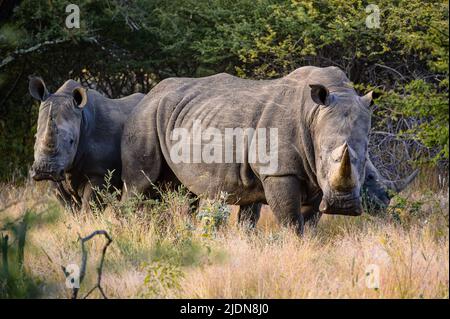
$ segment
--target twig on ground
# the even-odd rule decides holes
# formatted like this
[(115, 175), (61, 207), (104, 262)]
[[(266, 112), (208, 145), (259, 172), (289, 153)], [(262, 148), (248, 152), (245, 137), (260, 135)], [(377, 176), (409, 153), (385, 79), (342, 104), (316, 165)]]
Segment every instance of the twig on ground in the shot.
[[(72, 291), (72, 299), (77, 299), (80, 286), (84, 278), (86, 273), (87, 259), (87, 251), (85, 245), (85, 243), (97, 235), (102, 235), (108, 240), (103, 247), (100, 262), (97, 268), (97, 281), (95, 286), (89, 290), (89, 292), (82, 298), (85, 299), (96, 289), (98, 289), (104, 299), (108, 299), (101, 285), (102, 274), (105, 256), (108, 247), (111, 243), (112, 239), (109, 235), (105, 230), (98, 230), (83, 238), (80, 237), (82, 253), (82, 260), (80, 272), (79, 283), (78, 287), (74, 287)], [(67, 278), (68, 275), (64, 267), (62, 267), (64, 273)]]

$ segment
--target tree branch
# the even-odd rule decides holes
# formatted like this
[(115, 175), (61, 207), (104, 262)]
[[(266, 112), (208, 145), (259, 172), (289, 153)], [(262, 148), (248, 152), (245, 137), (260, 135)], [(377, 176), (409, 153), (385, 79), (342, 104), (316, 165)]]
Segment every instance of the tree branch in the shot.
[[(82, 298), (85, 299), (96, 289), (99, 290), (104, 299), (108, 299), (101, 285), (102, 274), (105, 256), (108, 247), (111, 243), (112, 239), (109, 235), (105, 230), (98, 230), (83, 238), (80, 237), (82, 253), (82, 260), (80, 272), (79, 283), (79, 287), (84, 279), (86, 273), (87, 259), (87, 251), (85, 247), (85, 243), (90, 240), (97, 235), (102, 235), (108, 240), (103, 247), (100, 261), (99, 265), (97, 269), (97, 281), (95, 286), (89, 290), (89, 292)], [(72, 299), (77, 299), (79, 290), (80, 288), (74, 287), (72, 291)], [(62, 267), (64, 273), (67, 278), (67, 274), (64, 267)]]

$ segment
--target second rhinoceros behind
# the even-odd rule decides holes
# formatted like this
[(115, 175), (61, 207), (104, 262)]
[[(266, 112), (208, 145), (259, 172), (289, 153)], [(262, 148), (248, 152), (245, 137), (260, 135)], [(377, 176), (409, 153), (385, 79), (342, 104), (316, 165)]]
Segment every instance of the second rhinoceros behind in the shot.
[(122, 182), (120, 178), (121, 168), (120, 142), (124, 123), (131, 111), (145, 95), (138, 93), (119, 99), (109, 99), (94, 90), (86, 90), (76, 81), (68, 80), (53, 94), (49, 93), (43, 80), (37, 77), (31, 77), (29, 84), (29, 90), (31, 95), (40, 102), (36, 139), (34, 150), (34, 161), (31, 171), (32, 178), (36, 180), (50, 180), (54, 182), (57, 188), (57, 196), (74, 210), (89, 210), (89, 204), (93, 196), (92, 187), (103, 187), (105, 175), (110, 171), (116, 171), (111, 180), (113, 187), (122, 188)]
[[(228, 203), (242, 205), (267, 202), (281, 224), (293, 226), (301, 234), (303, 227), (303, 216), (299, 214), (301, 202), (319, 191), (323, 194), (320, 206), (321, 213), (351, 215), (356, 216), (362, 213), (360, 190), (364, 179), (369, 130), (371, 123), (371, 111), (372, 93), (359, 97), (343, 72), (337, 68), (302, 67), (285, 77), (275, 80), (259, 81), (247, 80), (224, 74), (201, 78), (173, 78), (162, 81), (136, 106), (125, 125), (122, 140), (122, 178), (128, 192), (144, 192), (162, 174), (166, 164), (193, 194), (214, 197), (223, 191), (229, 194)], [(261, 148), (274, 159), (269, 168), (259, 152)], [(244, 137), (245, 143), (238, 145), (237, 132), (255, 132)], [(204, 148), (204, 136), (197, 137), (199, 132), (207, 132), (208, 145)], [(260, 139), (262, 130), (270, 136), (269, 141)]]
[(402, 191), (415, 179), (419, 172), (418, 168), (408, 176), (399, 180), (389, 180), (383, 177), (369, 158), (366, 163), (366, 171), (365, 180), (363, 186), (363, 191), (366, 195), (367, 204), (375, 206), (375, 208), (384, 209), (388, 206), (393, 195)]

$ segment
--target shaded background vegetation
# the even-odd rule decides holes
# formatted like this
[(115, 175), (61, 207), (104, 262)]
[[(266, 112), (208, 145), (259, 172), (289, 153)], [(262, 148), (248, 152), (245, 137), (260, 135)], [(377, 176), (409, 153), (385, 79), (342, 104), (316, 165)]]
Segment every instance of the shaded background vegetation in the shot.
[[(449, 151), (448, 100), (448, 1), (391, 0), (371, 1), (380, 7), (380, 28), (367, 29), (365, 8), (370, 2), (354, 0), (343, 1), (333, 0), (278, 1), (274, 0), (112, 0), (100, 1), (88, 0), (74, 1), (52, 0), (2, 0), (0, 7), (0, 182), (15, 176), (25, 176), (32, 161), (37, 105), (28, 94), (28, 75), (41, 75), (52, 92), (70, 77), (113, 98), (139, 91), (146, 93), (160, 80), (172, 76), (204, 76), (220, 72), (225, 72), (248, 78), (263, 79), (280, 77), (303, 65), (337, 66), (344, 70), (361, 93), (374, 88), (382, 95), (375, 108), (371, 146), (371, 155), (383, 174), (392, 178), (402, 175), (414, 165), (434, 165), (447, 172)], [(66, 6), (70, 3), (78, 3), (81, 13), (81, 29), (66, 29)]]

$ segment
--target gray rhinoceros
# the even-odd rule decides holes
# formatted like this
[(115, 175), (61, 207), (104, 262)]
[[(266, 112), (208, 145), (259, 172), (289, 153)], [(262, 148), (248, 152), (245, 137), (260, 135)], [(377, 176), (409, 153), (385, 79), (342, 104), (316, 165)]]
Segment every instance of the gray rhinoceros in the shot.
[[(369, 130), (371, 123), (372, 92), (362, 97), (358, 96), (345, 75), (338, 67), (321, 68), (308, 66), (300, 68), (285, 77), (275, 80), (257, 81), (242, 79), (226, 74), (220, 74), (203, 78), (170, 78), (161, 82), (136, 106), (125, 125), (122, 140), (122, 178), (124, 182), (124, 195), (134, 192), (145, 192), (163, 173), (167, 166), (193, 194), (215, 197), (222, 191), (228, 193), (228, 204), (249, 205), (256, 203), (268, 203), (280, 223), (293, 226), (298, 233), (302, 233), (304, 221), (300, 209), (301, 203), (319, 193), (323, 194), (319, 207), (321, 213), (359, 216), (362, 212), (360, 192), (364, 179)], [(204, 132), (208, 132), (207, 147), (203, 146)], [(237, 141), (243, 131), (244, 144)]]
[(58, 198), (71, 208), (75, 210), (89, 210), (89, 203), (93, 194), (92, 187), (101, 187), (104, 183), (104, 176), (110, 171), (115, 170), (111, 180), (112, 187), (122, 188), (121, 173), (121, 155), (120, 145), (123, 125), (132, 110), (145, 95), (138, 93), (119, 99), (109, 99), (94, 90), (86, 90), (78, 82), (71, 80), (66, 81), (53, 95), (49, 93), (43, 80), (37, 77), (31, 77), (29, 83), (29, 91), (32, 97), (41, 101), (38, 118), (36, 139), (34, 149), (34, 162), (31, 169), (31, 176), (35, 181), (46, 180), (51, 180), (55, 183)]

